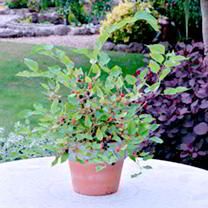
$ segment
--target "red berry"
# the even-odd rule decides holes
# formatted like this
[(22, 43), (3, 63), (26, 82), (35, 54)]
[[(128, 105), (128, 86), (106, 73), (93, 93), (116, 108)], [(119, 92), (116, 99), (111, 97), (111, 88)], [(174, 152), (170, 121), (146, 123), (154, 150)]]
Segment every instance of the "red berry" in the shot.
[(137, 157), (137, 153), (135, 151), (133, 154), (134, 157)]
[(123, 97), (126, 95), (123, 93), (121, 93), (120, 96)]
[(115, 150), (116, 152), (120, 152), (121, 148), (120, 147), (116, 147)]
[(140, 70), (137, 70), (136, 73), (137, 76), (139, 76), (141, 72)]
[(112, 122), (113, 120), (113, 118), (111, 116), (108, 120), (108, 122)]
[(89, 83), (88, 85), (88, 89), (91, 90), (92, 88), (92, 83)]
[(101, 143), (100, 146), (101, 151), (104, 147), (104, 143)]

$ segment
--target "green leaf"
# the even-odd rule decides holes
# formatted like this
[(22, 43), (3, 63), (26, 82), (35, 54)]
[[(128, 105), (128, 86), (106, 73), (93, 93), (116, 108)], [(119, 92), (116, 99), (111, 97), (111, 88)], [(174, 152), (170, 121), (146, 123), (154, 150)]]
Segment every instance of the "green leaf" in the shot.
[(69, 156), (68, 153), (64, 153), (61, 157), (61, 163), (63, 163), (68, 160)]
[(122, 69), (118, 66), (114, 66), (111, 70), (110, 75), (114, 77), (117, 77), (121, 75), (122, 73)]
[(119, 136), (115, 135), (114, 135), (112, 140), (114, 140), (118, 142), (121, 142), (121, 138)]
[(72, 95), (74, 94), (68, 96), (68, 103), (72, 105), (77, 105), (78, 103), (76, 96), (77, 95)]
[(99, 56), (99, 63), (102, 65), (100, 66), (104, 66), (107, 65), (110, 61), (111, 60), (107, 53), (103, 52), (101, 52)]
[(164, 94), (167, 95), (175, 95), (175, 94), (184, 92), (188, 90), (188, 88), (184, 87), (177, 87), (175, 88), (168, 88), (164, 90)]
[(100, 98), (103, 98), (104, 94), (100, 87), (96, 86), (96, 90), (97, 94)]
[(48, 85), (44, 83), (39, 84), (45, 89), (48, 90), (50, 89)]
[(103, 138), (103, 134), (100, 128), (98, 128), (96, 132), (96, 136), (98, 140), (102, 140)]
[(120, 76), (116, 82), (116, 87), (119, 89), (123, 87), (124, 83), (122, 78)]
[(92, 51), (92, 50), (87, 49), (83, 48), (78, 48), (80, 49), (73, 49), (72, 51), (78, 54), (84, 55), (90, 59), (94, 59), (94, 55)]
[(141, 119), (142, 119), (142, 121), (146, 123), (150, 123), (154, 121), (155, 120), (151, 115), (147, 114), (142, 114), (138, 117)]
[(154, 44), (152, 45), (148, 45), (148, 49), (149, 48), (151, 53), (155, 54), (155, 53), (164, 55), (165, 53), (165, 46), (161, 44)]
[(100, 67), (96, 64), (94, 64), (92, 65), (90, 70), (93, 72), (91, 73), (98, 74), (102, 71), (100, 71)]
[(164, 94), (167, 95), (172, 95), (176, 94), (176, 89), (174, 88), (168, 88), (164, 90)]
[(177, 87), (176, 89), (176, 93), (182, 93), (189, 90), (188, 88), (184, 87)]
[(25, 58), (24, 61), (24, 62), (30, 70), (34, 72), (38, 72), (39, 71), (39, 67), (38, 63), (30, 59)]
[(152, 60), (150, 60), (149, 66), (152, 72), (154, 73), (158, 73), (160, 69), (160, 65), (154, 61)]
[(92, 126), (92, 122), (89, 116), (86, 116), (85, 119), (85, 126), (90, 128)]
[(106, 166), (104, 165), (97, 165), (96, 168), (96, 172), (99, 172), (106, 168)]
[(162, 64), (162, 63), (164, 60), (164, 56), (158, 53), (150, 53), (151, 58), (155, 60), (157, 62), (161, 64)]
[(155, 31), (159, 31), (159, 27), (157, 21), (157, 19), (149, 13), (145, 11), (139, 11), (133, 16), (135, 17), (131, 17), (125, 18), (118, 23), (116, 24), (114, 24), (107, 28), (105, 28), (105, 30), (99, 37), (96, 42), (96, 45), (95, 50), (98, 55), (103, 46), (106, 41), (108, 40), (112, 33), (113, 33), (118, 30), (122, 28), (126, 25), (128, 24), (132, 24), (138, 21), (139, 20), (143, 20), (147, 21), (147, 23), (151, 25), (151, 26)]
[(150, 140), (157, 143), (162, 144), (163, 142), (163, 140), (158, 137), (151, 137)]
[(166, 78), (166, 77), (171, 71), (171, 69), (170, 68), (167, 68), (163, 69), (159, 76), (159, 80), (161, 81)]
[(109, 90), (113, 89), (114, 88), (114, 84), (112, 78), (109, 76), (106, 80), (105, 84), (105, 88)]
[(128, 129), (128, 134), (132, 135), (136, 133), (137, 129), (136, 130), (136, 125), (134, 121), (130, 121), (128, 124), (127, 131)]
[(58, 101), (56, 100), (55, 99), (51, 105), (51, 113), (54, 114), (57, 112), (58, 112), (59, 108), (58, 105)]
[(171, 56), (170, 59), (170, 60), (180, 62), (186, 60), (187, 60), (187, 58), (183, 56), (179, 55), (173, 55), (175, 56)]
[(127, 75), (125, 78), (125, 80), (126, 80), (128, 84), (133, 85), (135, 85), (137, 81), (136, 77), (135, 77), (131, 75)]
[(59, 157), (55, 157), (55, 158), (52, 163), (51, 165), (54, 166), (57, 164), (58, 164), (59, 160)]
[(42, 72), (41, 73), (37, 72), (23, 71), (18, 73), (17, 72), (17, 76), (24, 77), (28, 77), (26, 78), (33, 77), (48, 77), (46, 73)]
[(142, 70), (139, 76), (140, 81), (145, 82), (145, 78), (149, 71), (146, 67), (144, 70)]
[(38, 46), (34, 46), (32, 50), (33, 55), (34, 54), (39, 53), (43, 51), (51, 51), (55, 48), (54, 47), (53, 45), (36, 45)]
[(159, 28), (157, 19), (149, 13), (145, 11), (139, 11), (135, 14), (134, 19), (135, 17), (135, 21), (142, 20), (148, 21), (146, 22), (151, 25), (151, 26), (155, 31), (159, 31)]
[(129, 156), (129, 157), (132, 161), (136, 162), (136, 157), (133, 156)]
[(65, 55), (65, 52), (59, 49), (56, 49), (55, 52), (56, 56), (67, 68), (72, 69), (74, 67), (74, 63), (72, 61), (69, 57)]
[(87, 83), (91, 83), (92, 81), (92, 80), (88, 75), (87, 77), (86, 75), (85, 80)]
[(156, 82), (158, 83), (155, 83), (148, 88), (150, 91), (154, 91), (158, 90), (160, 86), (160, 82)]

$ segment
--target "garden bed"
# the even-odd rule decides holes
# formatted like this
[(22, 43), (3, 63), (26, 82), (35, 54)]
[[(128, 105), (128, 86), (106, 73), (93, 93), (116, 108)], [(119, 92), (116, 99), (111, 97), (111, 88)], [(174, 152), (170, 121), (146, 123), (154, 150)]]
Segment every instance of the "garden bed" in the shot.
[(63, 24), (64, 23), (62, 17), (53, 10), (45, 12), (37, 13), (31, 12), (27, 9), (22, 9), (14, 10), (6, 9), (1, 11), (0, 12), (0, 16), (1, 20), (0, 27), (0, 38), (5, 38), (28, 37), (38, 37), (45, 36), (43, 37), (54, 35), (58, 35), (62, 36), (70, 34), (73, 35), (88, 35), (97, 34), (99, 30), (99, 25), (95, 25), (91, 24), (87, 25), (83, 25), (79, 27), (72, 26), (68, 26)]

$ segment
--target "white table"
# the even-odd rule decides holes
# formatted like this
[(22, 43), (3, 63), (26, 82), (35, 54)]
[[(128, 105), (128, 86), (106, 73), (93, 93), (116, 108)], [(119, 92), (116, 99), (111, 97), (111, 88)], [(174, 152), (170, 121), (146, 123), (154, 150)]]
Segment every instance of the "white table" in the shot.
[(0, 165), (0, 208), (135, 208), (208, 208), (208, 171), (179, 164), (155, 160), (151, 160), (147, 162), (141, 162), (141, 165), (151, 165), (153, 169), (143, 171), (142, 175), (132, 179), (130, 176), (138, 171), (134, 163), (128, 160), (125, 163), (119, 192), (113, 195), (101, 197), (88, 197), (77, 194), (72, 191), (68, 165), (66, 163), (52, 168), (50, 165), (52, 158), (42, 158), (5, 163)]

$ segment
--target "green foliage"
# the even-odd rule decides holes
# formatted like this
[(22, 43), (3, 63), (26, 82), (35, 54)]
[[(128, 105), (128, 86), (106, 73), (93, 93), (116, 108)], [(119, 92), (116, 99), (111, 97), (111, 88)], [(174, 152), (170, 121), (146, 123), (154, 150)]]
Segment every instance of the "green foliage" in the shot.
[(96, 0), (92, 2), (91, 11), (92, 9), (91, 13), (91, 17), (93, 20), (97, 20), (98, 21), (104, 18), (106, 14), (106, 13), (110, 11), (112, 6), (112, 0)]
[(29, 0), (6, 0), (6, 5), (11, 9), (26, 8), (27, 6), (27, 1)]
[(19, 123), (16, 123), (15, 126), (14, 132), (12, 132), (7, 136), (4, 135), (4, 129), (0, 127), (0, 163), (17, 160), (22, 159), (26, 159), (36, 157), (50, 156), (54, 154), (54, 152), (53, 151), (48, 149), (48, 145), (54, 145), (54, 142), (52, 138), (40, 138), (28, 137), (28, 134), (21, 133), (22, 131), (26, 132), (31, 130), (28, 124), (27, 125), (23, 125)]
[(27, 7), (28, 7), (30, 11), (39, 12), (41, 8), (40, 1), (41, 0), (28, 0)]
[(40, 10), (44, 10), (51, 6), (55, 6), (55, 2), (52, 0), (27, 0), (27, 7), (32, 11), (39, 12)]
[(193, 38), (200, 39), (199, 32), (197, 31), (201, 30), (201, 25), (202, 19), (201, 15), (200, 2), (199, 0), (158, 0), (152, 0), (156, 9), (157, 7), (159, 11), (166, 16), (168, 16), (171, 20), (175, 22), (176, 26), (180, 33), (181, 37), (178, 38), (183, 39), (187, 39), (191, 37)]
[[(38, 84), (42, 81), (39, 79), (24, 79), (24, 80), (20, 77), (16, 77), (15, 74), (19, 72), (27, 69), (26, 65), (22, 61), (24, 57), (27, 57), (34, 60), (38, 60), (39, 66), (41, 68), (45, 68), (50, 65), (54, 65), (56, 64), (53, 59), (46, 58), (42, 56), (31, 54), (31, 52), (33, 45), (21, 43), (0, 42), (0, 81), (0, 126), (5, 128), (6, 133), (13, 131), (13, 124), (18, 120), (22, 119), (22, 113), (23, 109), (31, 109), (34, 102), (42, 102), (44, 101), (43, 97), (45, 96), (41, 93), (41, 88)], [(129, 54), (114, 52), (107, 52), (111, 59), (109, 66), (119, 65), (122, 69), (124, 74), (128, 74), (129, 73), (134, 74), (138, 68), (144, 66), (143, 59), (143, 55), (139, 54)], [(89, 71), (90, 64), (87, 58), (81, 55), (77, 57), (77, 54), (73, 52), (73, 49), (66, 47), (67, 48), (62, 48), (71, 58), (75, 63), (76, 67), (82, 67), (85, 72)]]
[[(64, 161), (68, 158), (82, 163), (86, 160), (95, 164), (106, 163), (111, 164), (116, 162), (120, 159), (128, 156), (135, 161), (137, 156), (141, 157), (145, 159), (149, 158), (148, 152), (143, 152), (141, 146), (142, 142), (150, 141), (161, 143), (161, 139), (154, 137), (150, 138), (150, 132), (157, 128), (151, 115), (140, 114), (144, 105), (138, 105), (136, 102), (139, 97), (157, 90), (160, 85), (160, 81), (156, 81), (157, 88), (154, 88), (146, 83), (145, 76), (141, 77), (142, 82), (136, 86), (136, 78), (131, 75), (124, 76), (122, 70), (119, 66), (107, 67), (110, 60), (108, 55), (101, 51), (103, 44), (113, 32), (129, 24), (141, 20), (145, 20), (156, 29), (158, 28), (156, 19), (148, 13), (142, 12), (138, 12), (131, 18), (127, 18), (118, 23), (111, 26), (98, 38), (95, 51), (79, 50), (75, 50), (79, 54), (84, 54), (90, 59), (91, 67), (87, 73), (81, 68), (77, 68), (69, 57), (61, 50), (51, 47), (39, 47), (35, 50), (40, 54), (44, 54), (61, 62), (61, 66), (49, 66), (47, 70), (42, 70), (36, 62), (28, 59), (24, 60), (30, 70), (18, 73), (19, 76), (28, 77), (44, 77), (48, 82), (42, 84), (44, 93), (51, 104), (50, 107), (39, 105), (34, 105), (34, 110), (28, 114), (32, 116), (36, 115), (39, 119), (39, 125), (32, 130), (32, 135), (36, 135), (36, 137), (54, 138), (56, 145), (52, 145), (51, 148), (56, 151), (57, 157), (53, 164)], [(164, 61), (172, 61), (177, 65), (179, 58), (174, 54), (169, 54), (165, 55), (163, 46), (158, 45), (149, 46), (154, 61), (161, 66), (165, 64)], [(163, 63), (160, 62), (156, 55), (163, 57)], [(146, 88), (145, 92), (140, 92), (140, 88)], [(105, 75), (103, 79), (100, 78)]]
[[(128, 24), (124, 27), (119, 30), (115, 31), (110, 37), (111, 40), (116, 43), (122, 43), (135, 42), (133, 41), (144, 43), (148, 43), (152, 41), (155, 36), (155, 32), (149, 24), (148, 24), (144, 21), (138, 21), (133, 24)], [(101, 27), (101, 34), (108, 27), (113, 24), (115, 24), (126, 18), (134, 16), (136, 12), (141, 11), (145, 11), (151, 13), (154, 17), (158, 17), (158, 14), (154, 9), (151, 3), (149, 2), (143, 2), (139, 1), (135, 2), (129, 1), (124, 1), (126, 2), (121, 2), (118, 6), (114, 7), (111, 13), (107, 14), (106, 18), (107, 19), (102, 22)]]
[(84, 4), (84, 0), (55, 0), (55, 4), (58, 9), (58, 10), (65, 18), (67, 22), (67, 24), (70, 23), (80, 24), (87, 23), (89, 18), (88, 14), (85, 10)]

